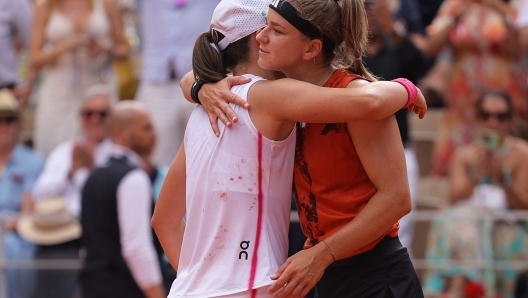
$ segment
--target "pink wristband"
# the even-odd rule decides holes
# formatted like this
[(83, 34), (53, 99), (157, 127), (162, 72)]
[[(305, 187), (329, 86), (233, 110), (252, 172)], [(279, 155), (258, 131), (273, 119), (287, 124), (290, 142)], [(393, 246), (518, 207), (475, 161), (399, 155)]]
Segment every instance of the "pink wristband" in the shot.
[(392, 82), (396, 82), (404, 86), (408, 93), (408, 100), (406, 104), (403, 108), (407, 107), (415, 102), (418, 96), (418, 90), (416, 86), (410, 81), (408, 79), (402, 78), (398, 78), (393, 80), (392, 81)]

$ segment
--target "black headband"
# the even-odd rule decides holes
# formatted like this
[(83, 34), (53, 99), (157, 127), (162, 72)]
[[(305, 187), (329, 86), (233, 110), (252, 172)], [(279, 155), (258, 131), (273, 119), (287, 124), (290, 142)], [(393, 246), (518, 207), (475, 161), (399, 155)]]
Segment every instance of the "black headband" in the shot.
[(288, 2), (284, 0), (275, 0), (268, 6), (280, 15), (303, 34), (311, 38), (318, 39), (323, 38), (323, 36), (319, 29), (309, 21), (301, 17), (298, 11)]

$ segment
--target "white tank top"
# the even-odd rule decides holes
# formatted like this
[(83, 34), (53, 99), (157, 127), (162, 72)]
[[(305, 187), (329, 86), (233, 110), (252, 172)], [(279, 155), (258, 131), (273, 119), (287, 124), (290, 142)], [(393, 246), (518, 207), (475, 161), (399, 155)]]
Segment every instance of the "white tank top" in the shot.
[[(186, 169), (186, 215), (187, 221), (178, 268), (178, 274), (168, 297), (216, 297), (251, 290), (272, 284), (270, 277), (286, 261), (288, 245), (288, 234), (296, 133), (295, 128), (285, 141), (272, 141), (262, 136), (253, 124), (247, 110), (235, 105), (230, 105), (240, 120), (229, 129), (219, 122), (221, 133), (219, 138), (215, 136), (209, 124), (208, 117), (201, 106), (196, 107), (189, 120), (185, 137)], [(245, 99), (252, 84), (263, 79), (252, 75), (244, 75), (253, 79), (250, 83), (233, 87), (231, 91)]]

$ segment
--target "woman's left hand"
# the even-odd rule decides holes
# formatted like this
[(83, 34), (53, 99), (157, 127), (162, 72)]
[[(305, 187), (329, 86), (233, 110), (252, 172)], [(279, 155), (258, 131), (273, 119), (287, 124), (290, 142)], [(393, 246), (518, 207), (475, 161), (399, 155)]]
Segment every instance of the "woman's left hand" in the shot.
[(414, 103), (408, 106), (408, 111), (414, 111), (418, 115), (420, 119), (423, 119), (427, 111), (427, 104), (425, 98), (423, 94), (419, 88), (417, 88), (418, 90), (418, 94), (417, 98)]
[(333, 261), (333, 257), (328, 252), (323, 244), (319, 244), (309, 249), (303, 250), (292, 256), (281, 266), (275, 274), (270, 278), (277, 281), (267, 290), (270, 295), (276, 293), (275, 298), (297, 297), (301, 298), (306, 296), (308, 293), (322, 277), (325, 270)]
[(229, 105), (230, 102), (245, 108), (249, 108), (249, 105), (246, 100), (242, 99), (241, 97), (230, 91), (231, 87), (235, 85), (245, 84), (251, 81), (251, 78), (246, 78), (242, 76), (228, 76), (220, 81), (213, 83), (204, 84), (199, 92), (199, 96), (202, 106), (208, 115), (210, 123), (214, 133), (218, 136), (221, 134), (216, 120), (219, 119), (223, 122), (225, 126), (229, 127), (233, 126), (231, 122), (236, 123), (238, 119), (236, 114)]

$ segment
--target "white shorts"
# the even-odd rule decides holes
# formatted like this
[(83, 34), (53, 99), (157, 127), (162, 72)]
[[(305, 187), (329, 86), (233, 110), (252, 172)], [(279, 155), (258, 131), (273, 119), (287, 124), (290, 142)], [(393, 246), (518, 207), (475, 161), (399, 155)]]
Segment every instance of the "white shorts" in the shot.
[[(250, 298), (254, 297), (259, 298), (265, 298), (272, 297), (274, 296), (267, 293), (267, 288), (268, 290), (269, 286), (265, 286), (257, 289), (253, 289), (252, 291), (247, 291), (237, 293), (224, 296), (220, 296), (217, 298)], [(256, 296), (252, 296), (253, 291), (257, 291)]]

